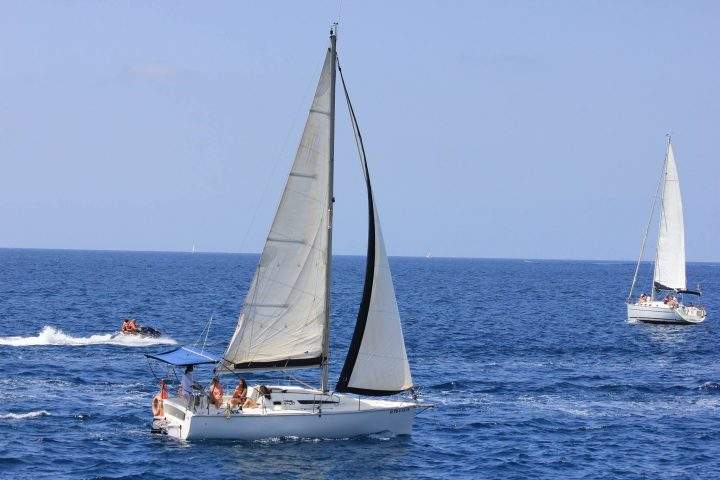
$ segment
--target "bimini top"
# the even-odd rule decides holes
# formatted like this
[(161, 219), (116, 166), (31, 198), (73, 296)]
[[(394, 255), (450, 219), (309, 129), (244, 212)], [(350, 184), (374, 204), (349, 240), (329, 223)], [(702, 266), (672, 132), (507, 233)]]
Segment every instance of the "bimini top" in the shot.
[(218, 359), (206, 353), (202, 353), (192, 349), (192, 348), (182, 346), (175, 349), (159, 354), (146, 354), (146, 357), (176, 366), (185, 366), (203, 364), (213, 364), (218, 362)]

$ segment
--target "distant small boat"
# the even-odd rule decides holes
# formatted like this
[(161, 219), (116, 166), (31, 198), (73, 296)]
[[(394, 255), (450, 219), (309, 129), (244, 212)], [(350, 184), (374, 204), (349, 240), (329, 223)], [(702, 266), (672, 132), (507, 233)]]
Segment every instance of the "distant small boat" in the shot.
[(192, 248), (191, 254), (192, 252), (193, 254), (196, 253), (196, 247), (195, 243), (193, 243)]
[(161, 337), (161, 332), (152, 327), (140, 325), (138, 325), (134, 319), (127, 318), (123, 320), (123, 324), (120, 331), (118, 333), (114, 334), (112, 338), (116, 338), (123, 335), (156, 338)]
[(426, 252), (426, 259), (431, 259), (432, 257), (429, 251), (427, 254)]
[[(682, 304), (682, 294), (701, 296), (700, 290), (688, 290), (686, 284), (686, 270), (683, 213), (679, 179), (670, 136), (668, 135), (667, 151), (658, 190), (662, 187), (662, 194), (660, 198), (660, 218), (652, 286), (650, 295), (641, 294), (637, 300), (633, 301), (632, 296), (644, 252), (646, 240), (654, 212), (657, 199), (657, 192), (654, 199), (630, 290), (626, 300), (628, 320), (650, 323), (685, 324), (693, 324), (703, 322), (706, 318), (706, 310), (702, 305)], [(667, 292), (661, 301), (658, 297), (660, 292)]]

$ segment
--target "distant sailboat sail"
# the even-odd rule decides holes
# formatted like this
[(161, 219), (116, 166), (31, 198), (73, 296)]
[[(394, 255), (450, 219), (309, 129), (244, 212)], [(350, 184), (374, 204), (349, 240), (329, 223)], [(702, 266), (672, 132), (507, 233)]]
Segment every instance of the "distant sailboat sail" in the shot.
[(323, 364), (325, 333), (328, 325), (327, 297), (328, 293), (327, 276), (329, 245), (330, 210), (328, 206), (332, 125), (331, 110), (333, 99), (331, 94), (334, 68), (333, 53), (328, 49), (314, 98), (292, 167), (257, 269), (244, 303), (235, 332), (224, 356), (225, 367), (229, 369), (265, 369), (303, 367)]
[(664, 171), (661, 210), (654, 275), (654, 284), (656, 288), (663, 289), (686, 290), (686, 282), (685, 249), (684, 234), (683, 213), (679, 179), (672, 145), (669, 141)]
[(364, 289), (353, 336), (339, 380), (335, 391), (371, 395), (390, 395), (409, 389), (413, 386), (392, 278), (379, 221), (378, 211), (373, 196), (368, 167), (361, 135), (343, 76), (340, 68), (340, 75), (345, 94), (366, 183), (369, 214), (368, 248)]

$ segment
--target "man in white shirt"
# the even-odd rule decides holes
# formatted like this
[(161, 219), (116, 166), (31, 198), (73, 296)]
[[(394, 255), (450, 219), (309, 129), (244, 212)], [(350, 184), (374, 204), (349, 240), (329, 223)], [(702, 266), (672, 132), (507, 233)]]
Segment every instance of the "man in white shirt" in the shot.
[(193, 389), (193, 385), (195, 385), (193, 370), (193, 365), (188, 365), (183, 376), (181, 380), (180, 392), (179, 393), (181, 397), (189, 397), (192, 393)]

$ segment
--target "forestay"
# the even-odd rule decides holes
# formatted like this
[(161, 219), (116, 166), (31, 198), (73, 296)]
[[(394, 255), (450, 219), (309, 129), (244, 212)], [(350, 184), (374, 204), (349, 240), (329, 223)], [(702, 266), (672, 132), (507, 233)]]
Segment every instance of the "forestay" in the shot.
[(409, 389), (413, 386), (393, 283), (386, 252), (378, 214), (374, 199), (362, 138), (342, 74), (340, 69), (341, 77), (366, 183), (369, 214), (369, 227), (366, 271), (363, 295), (352, 340), (337, 386), (335, 391), (372, 395), (390, 395)]
[(654, 277), (655, 286), (659, 288), (676, 289), (686, 289), (685, 253), (682, 203), (679, 180), (672, 146), (669, 141), (665, 167), (660, 221)]
[(315, 95), (292, 167), (257, 269), (240, 314), (235, 332), (224, 356), (224, 366), (229, 369), (269, 369), (321, 365), (323, 334), (327, 324), (326, 297), (326, 278), (328, 246), (328, 194), (331, 118), (331, 83), (334, 64), (331, 53), (328, 49)]

